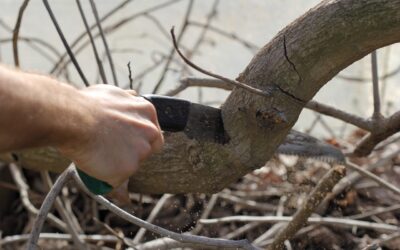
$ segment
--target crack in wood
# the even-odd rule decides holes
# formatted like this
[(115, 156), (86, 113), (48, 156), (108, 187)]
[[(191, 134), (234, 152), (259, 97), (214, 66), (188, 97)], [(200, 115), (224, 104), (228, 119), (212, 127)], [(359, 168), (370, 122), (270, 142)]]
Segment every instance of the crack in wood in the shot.
[(283, 35), (283, 41), (284, 51), (284, 55), (286, 59), (292, 67), (293, 69), (296, 73), (298, 77), (298, 81), (297, 84), (300, 84), (302, 82), (302, 78), (294, 63), (289, 59), (287, 48), (286, 41), (286, 37), (287, 36)]

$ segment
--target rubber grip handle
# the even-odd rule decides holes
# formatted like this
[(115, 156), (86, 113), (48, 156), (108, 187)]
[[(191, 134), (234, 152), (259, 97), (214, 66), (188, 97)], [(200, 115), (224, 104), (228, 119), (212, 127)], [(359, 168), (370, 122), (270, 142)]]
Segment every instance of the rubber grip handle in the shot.
[(108, 193), (112, 191), (113, 187), (107, 183), (91, 176), (82, 171), (78, 169), (78, 173), (82, 181), (89, 190), (93, 193), (97, 195), (103, 195)]

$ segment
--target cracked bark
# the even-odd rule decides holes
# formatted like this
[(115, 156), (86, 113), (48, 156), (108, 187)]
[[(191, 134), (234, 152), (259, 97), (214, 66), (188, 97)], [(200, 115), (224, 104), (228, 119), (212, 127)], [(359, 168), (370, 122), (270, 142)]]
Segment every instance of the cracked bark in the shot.
[[(311, 99), (323, 85), (344, 68), (378, 48), (400, 41), (400, 0), (331, 0), (322, 2), (289, 25), (258, 52), (238, 79), (242, 82), (266, 91), (272, 90), (271, 96), (267, 98), (256, 95), (235, 87), (221, 109), (226, 131), (231, 139), (229, 143), (224, 145), (201, 141), (191, 140), (181, 133), (166, 135), (166, 144), (163, 151), (145, 162), (139, 172), (130, 179), (130, 191), (145, 193), (180, 193), (195, 192), (212, 193), (220, 190), (250, 171), (264, 165), (269, 159), (296, 121), (305, 103)], [(18, 154), (22, 162), (27, 166), (52, 170), (59, 170), (67, 167), (67, 161), (62, 159), (54, 152), (33, 150)]]

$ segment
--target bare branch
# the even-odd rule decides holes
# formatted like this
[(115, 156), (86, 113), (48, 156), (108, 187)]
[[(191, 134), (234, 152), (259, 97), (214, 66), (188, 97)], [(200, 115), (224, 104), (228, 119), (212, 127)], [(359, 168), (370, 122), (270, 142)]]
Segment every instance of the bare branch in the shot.
[(310, 100), (305, 106), (307, 108), (313, 110), (322, 114), (336, 118), (348, 123), (352, 124), (358, 127), (368, 131), (371, 131), (371, 126), (370, 122), (366, 119), (350, 114), (346, 112), (327, 105)]
[(375, 210), (368, 212), (363, 212), (363, 213), (350, 216), (347, 217), (350, 219), (360, 219), (367, 218), (371, 216), (380, 215), (378, 214), (386, 213), (398, 210), (400, 210), (400, 204), (396, 204), (388, 207), (382, 208), (373, 209)]
[(29, 240), (27, 244), (27, 250), (37, 250), (37, 242), (39, 238), (44, 222), (51, 208), (59, 193), (67, 181), (70, 179), (74, 172), (72, 167), (69, 167), (60, 175), (52, 188), (48, 194), (43, 202), (38, 215), (35, 220)]
[(371, 54), (372, 81), (373, 87), (373, 95), (374, 105), (374, 109), (372, 117), (373, 121), (378, 123), (380, 119), (381, 117), (382, 119), (381, 108), (381, 103), (379, 91), (379, 84), (378, 73), (377, 56), (377, 52), (373, 51)]
[[(351, 187), (355, 183), (360, 180), (362, 176), (357, 172), (354, 172), (345, 177), (335, 186), (330, 194), (326, 197), (325, 198), (318, 209), (318, 213), (321, 214), (325, 211), (328, 205), (331, 200), (342, 192), (348, 187)], [(385, 157), (380, 159), (377, 161), (364, 167), (366, 170), (371, 171), (376, 168), (379, 167), (386, 165), (390, 163), (394, 157), (397, 157), (400, 152), (400, 150), (396, 150), (395, 152), (391, 153)]]
[(16, 23), (14, 28), (13, 35), (13, 53), (15, 66), (18, 67), (20, 66), (19, 62), (18, 47), (18, 38), (21, 24), (23, 15), (26, 8), (29, 2), (29, 0), (24, 0), (19, 9), (19, 11)]
[[(219, 2), (219, 0), (214, 0), (214, 3), (212, 4), (210, 12), (207, 14), (205, 24), (202, 28), (202, 29), (198, 38), (191, 49), (186, 51), (187, 56), (185, 56), (189, 59), (191, 59), (196, 52), (197, 52), (201, 45), (204, 41), (205, 37), (211, 23), (216, 16), (217, 14), (217, 9)], [(188, 67), (185, 63), (180, 71), (182, 76), (183, 76), (187, 75), (188, 71)]]
[(371, 130), (371, 133), (364, 137), (357, 145), (353, 152), (354, 156), (359, 156), (357, 157), (365, 156), (369, 155), (374, 149), (376, 145), (391, 136), (400, 131), (400, 110), (389, 117), (384, 119), (380, 119), (380, 121), (374, 128), (374, 130)]
[(301, 207), (295, 214), (290, 222), (275, 238), (273, 242), (269, 247), (270, 250), (283, 249), (285, 245), (285, 241), (291, 239), (295, 235), (297, 231), (307, 223), (308, 219), (323, 199), (332, 189), (337, 183), (339, 180), (345, 176), (345, 167), (341, 165), (336, 165), (330, 170), (325, 175), (320, 181), (307, 198), (307, 200), (303, 203)]
[(131, 62), (129, 61), (127, 65), (128, 71), (129, 87), (131, 89), (133, 89), (133, 82), (132, 73), (131, 66)]
[(240, 82), (219, 75), (206, 70), (198, 66), (185, 57), (178, 47), (174, 32), (174, 28), (171, 29), (171, 34), (173, 41), (173, 42), (175, 49), (182, 59), (190, 66), (200, 72), (209, 76), (219, 79), (236, 87), (238, 87), (261, 96), (270, 97), (271, 93), (268, 91), (264, 91), (260, 89), (255, 88)]
[(90, 0), (90, 2), (92, 9), (96, 22), (96, 24), (99, 30), (99, 33), (103, 42), (103, 43), (107, 56), (110, 66), (113, 78), (114, 84), (117, 86), (119, 86), (114, 64), (113, 59), (111, 55), (107, 41), (104, 33), (103, 30), (99, 16), (96, 5), (94, 1), (95, 0)]
[[(58, 196), (55, 201), (55, 206), (58, 212), (66, 224), (71, 235), (75, 246), (79, 249), (88, 249), (85, 245), (82, 239), (80, 239), (79, 234), (83, 232), (83, 231), (73, 214), (71, 214), (65, 209), (61, 200)], [(41, 171), (42, 180), (44, 181), (47, 186), (47, 187), (50, 191), (53, 185), (53, 184), (49, 175), (48, 171)]]
[[(157, 93), (163, 82), (170, 65), (171, 62), (174, 55), (174, 48), (171, 48), (170, 52), (168, 56), (159, 80), (158, 81), (155, 85), (154, 89), (153, 89), (152, 93)], [(192, 10), (194, 0), (190, 0), (188, 5), (186, 11), (182, 24), (181, 30), (180, 30), (178, 38), (177, 43), (180, 43), (186, 30), (188, 26), (189, 17), (190, 17)]]
[[(82, 234), (78, 236), (83, 239), (85, 241), (113, 243), (117, 242), (119, 240), (117, 237), (109, 235), (88, 235)], [(7, 236), (1, 239), (0, 240), (0, 246), (2, 247), (7, 245), (10, 244), (22, 242), (29, 240), (29, 239), (31, 235), (29, 234), (21, 234), (23, 235), (19, 235)], [(61, 240), (72, 241), (72, 238), (70, 234), (54, 233), (41, 233), (40, 235), (40, 239), (55, 240)]]
[[(163, 236), (168, 237), (174, 240), (185, 243), (190, 243), (199, 245), (204, 246), (210, 246), (232, 248), (238, 248), (240, 247), (244, 249), (257, 249), (245, 240), (232, 241), (232, 240), (217, 239), (209, 238), (201, 236), (196, 236), (176, 233), (165, 229), (155, 225), (151, 224), (132, 215), (121, 209), (103, 197), (99, 195), (95, 195), (89, 191), (80, 179), (75, 169), (74, 171), (73, 178), (82, 190), (86, 193), (92, 198), (101, 204), (115, 214), (124, 219), (136, 225), (144, 228), (149, 231)], [(74, 167), (74, 164), (71, 164), (69, 168)]]
[(367, 170), (351, 162), (347, 161), (346, 163), (346, 167), (356, 171), (365, 177), (366, 177), (373, 180), (381, 186), (388, 189), (398, 195), (400, 195), (400, 189), (395, 186), (392, 184), (391, 184), (379, 177)]
[[(131, 0), (125, 0), (118, 5), (103, 16), (100, 20), (102, 22), (106, 20), (112, 16), (124, 7), (129, 3), (133, 1)], [(53, 74), (60, 66), (63, 62), (66, 57), (67, 57), (68, 53), (64, 53), (59, 59), (59, 61), (54, 65), (53, 69), (51, 69), (50, 73)], [(82, 32), (71, 44), (71, 49), (73, 49), (87, 34), (87, 32)], [(92, 30), (96, 27), (96, 23), (95, 23), (90, 26), (90, 30)], [(66, 65), (67, 64), (64, 64), (64, 68)]]
[(187, 77), (180, 79), (180, 85), (173, 89), (164, 94), (168, 96), (173, 96), (183, 91), (189, 87), (207, 87), (224, 89), (229, 91), (233, 89), (233, 88), (232, 84), (230, 84), (224, 81), (218, 80), (220, 79), (210, 78), (209, 78)]
[[(210, 199), (208, 203), (201, 216), (200, 215), (200, 219), (204, 219), (208, 218), (218, 199), (219, 194), (213, 194)], [(194, 229), (189, 232), (192, 234), (196, 234), (200, 232), (203, 227), (203, 225), (199, 223), (197, 223)]]
[[(367, 228), (383, 232), (398, 232), (400, 229), (400, 227), (394, 225), (356, 220), (342, 218), (328, 217), (310, 217), (307, 221), (308, 224), (327, 225), (349, 228), (358, 227), (363, 228)], [(223, 223), (242, 222), (255, 222), (266, 223), (287, 222), (291, 222), (294, 217), (286, 216), (229, 216), (227, 217), (218, 218), (212, 219), (205, 219), (198, 221), (206, 225), (211, 225)]]
[(67, 42), (63, 33), (60, 27), (59, 26), (57, 21), (47, 0), (43, 0), (43, 2), (47, 10), (61, 40), (65, 48), (77, 71), (86, 87), (90, 86), (89, 85), (89, 83), (83, 72), (78, 63), (70, 47)]
[[(22, 203), (27, 211), (28, 211), (35, 216), (39, 215), (39, 210), (30, 202), (28, 194), (29, 187), (26, 183), (23, 176), (22, 177), (22, 172), (20, 168), (15, 164), (14, 163), (10, 163), (9, 168), (10, 166), (10, 171), (15, 182), (17, 184), (21, 199)], [(51, 224), (60, 230), (64, 232), (68, 232), (68, 229), (66, 224), (58, 218), (52, 214), (50, 214), (52, 213), (48, 214), (47, 219)]]
[(254, 53), (255, 52), (259, 49), (259, 46), (256, 45), (249, 41), (243, 39), (238, 36), (237, 34), (228, 32), (225, 30), (211, 25), (211, 24), (196, 22), (198, 21), (190, 21), (189, 24), (193, 26), (202, 27), (207, 26), (209, 30), (214, 32), (220, 35), (231, 39), (236, 41), (241, 44), (246, 48), (250, 50), (250, 51)]
[(95, 42), (90, 29), (84, 12), (82, 8), (80, 0), (76, 0), (77, 5), (84, 24), (85, 28), (90, 40), (95, 58), (98, 68), (101, 78), (104, 84), (108, 84), (107, 79), (104, 70), (103, 65), (99, 56)]
[[(164, 194), (157, 203), (150, 213), (150, 214), (146, 220), (147, 222), (152, 223), (160, 211), (163, 207), (165, 203), (168, 199), (172, 197), (172, 195), (168, 194)], [(144, 228), (140, 228), (133, 240), (133, 241), (135, 244), (139, 243), (145, 234), (146, 233), (146, 229)]]

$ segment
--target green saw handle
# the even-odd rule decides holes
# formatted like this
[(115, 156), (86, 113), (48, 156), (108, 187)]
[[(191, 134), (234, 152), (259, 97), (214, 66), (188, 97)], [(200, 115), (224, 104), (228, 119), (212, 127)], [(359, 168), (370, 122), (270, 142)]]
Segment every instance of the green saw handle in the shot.
[(78, 169), (78, 173), (82, 181), (89, 190), (93, 193), (97, 195), (103, 195), (108, 193), (112, 191), (113, 187), (107, 183), (93, 177)]

